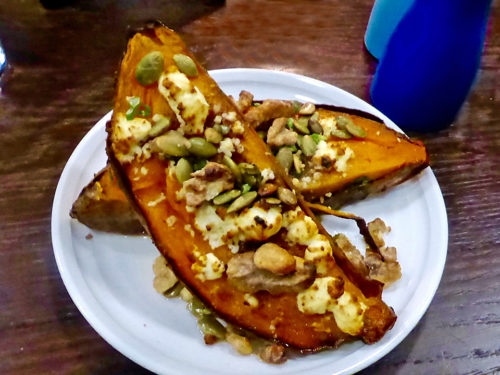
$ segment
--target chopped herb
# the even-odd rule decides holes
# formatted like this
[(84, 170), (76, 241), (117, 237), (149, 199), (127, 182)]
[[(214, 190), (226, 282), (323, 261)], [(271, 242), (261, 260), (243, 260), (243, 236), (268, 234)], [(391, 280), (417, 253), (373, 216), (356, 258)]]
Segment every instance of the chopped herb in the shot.
[(248, 184), (244, 184), (243, 186), (242, 184), (242, 194), (244, 194), (250, 191), (251, 187), (252, 186)]
[(288, 118), (287, 122), (287, 126), (291, 129), (293, 129), (293, 120), (292, 118)]
[(147, 117), (150, 116), (151, 112), (151, 110), (150, 106), (144, 105), (143, 105), (139, 111), (138, 114), (143, 117)]
[(328, 139), (324, 136), (320, 134), (314, 133), (312, 135), (311, 133), (311, 138), (313, 139), (316, 144), (318, 144), (321, 140), (325, 140)]
[(254, 102), (253, 105), (253, 106), (257, 107), (261, 105), (262, 104), (258, 102)]
[(127, 100), (130, 106), (130, 107), (126, 112), (126, 119), (130, 121), (131, 120), (138, 115), (143, 117), (147, 117), (150, 116), (151, 112), (151, 108), (150, 107), (146, 105), (142, 105), (141, 102), (140, 98), (136, 96), (132, 96), (134, 97), (127, 97)]

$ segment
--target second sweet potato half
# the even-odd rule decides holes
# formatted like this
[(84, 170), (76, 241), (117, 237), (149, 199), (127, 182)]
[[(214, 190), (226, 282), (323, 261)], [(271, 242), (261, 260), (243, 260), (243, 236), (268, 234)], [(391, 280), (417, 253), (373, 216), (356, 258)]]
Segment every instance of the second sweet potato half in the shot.
[(157, 25), (131, 37), (119, 74), (112, 121), (108, 124), (107, 150), (110, 162), (126, 195), (139, 214), (154, 243), (189, 290), (222, 319), (259, 335), (305, 351), (313, 351), (326, 347), (335, 347), (345, 341), (360, 339), (367, 343), (376, 342), (392, 327), (396, 319), (395, 312), (381, 300), (382, 284), (358, 273), (334, 245), (331, 238), (311, 212), (266, 143), (247, 122), (232, 100), (227, 97), (197, 62), (181, 40), (172, 30)]

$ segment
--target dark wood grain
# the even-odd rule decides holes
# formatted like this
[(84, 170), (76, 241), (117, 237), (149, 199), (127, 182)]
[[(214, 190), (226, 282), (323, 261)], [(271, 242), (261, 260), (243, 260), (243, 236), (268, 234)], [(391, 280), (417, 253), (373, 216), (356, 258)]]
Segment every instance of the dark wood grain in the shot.
[[(37, 0), (1, 0), (0, 5), (0, 39), (5, 48), (10, 66), (0, 79), (0, 374), (66, 373), (99, 374), (138, 374), (147, 372), (111, 348), (87, 323), (73, 304), (62, 283), (53, 257), (50, 234), (51, 205), (58, 178), (70, 154), (86, 132), (111, 108), (115, 71), (124, 48), (128, 30), (149, 19), (156, 18), (177, 29), (207, 68), (250, 67), (274, 69), (304, 74), (336, 85), (366, 100), (376, 63), (364, 50), (363, 37), (372, 2), (368, 0), (333, 1), (263, 1), (231, 0), (221, 7), (215, 1), (149, 1), (117, 0), (69, 1), (53, 10), (44, 9)], [(447, 129), (435, 134), (417, 134), (429, 148), (433, 168), (443, 191), (449, 219), (449, 249), (447, 263), (440, 287), (427, 313), (411, 334), (391, 353), (363, 372), (367, 374), (485, 374), (500, 370), (500, 153), (500, 4), (494, 1), (480, 73), (476, 85), (455, 123)]]

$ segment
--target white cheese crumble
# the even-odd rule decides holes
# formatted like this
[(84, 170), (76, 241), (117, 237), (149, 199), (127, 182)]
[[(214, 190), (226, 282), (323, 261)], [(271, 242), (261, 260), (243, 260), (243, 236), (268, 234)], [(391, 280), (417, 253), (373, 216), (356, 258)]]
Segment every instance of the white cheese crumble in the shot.
[(248, 240), (262, 241), (266, 240), (275, 234), (281, 229), (283, 220), (280, 207), (270, 207), (267, 211), (260, 207), (253, 206), (244, 210), (235, 218), (235, 224), (238, 230), (239, 241), (250, 241)]
[(344, 153), (342, 156), (338, 157), (335, 163), (335, 168), (338, 172), (342, 172), (342, 173), (347, 171), (347, 163), (351, 158), (354, 154), (353, 150), (348, 147), (347, 146)]
[(265, 182), (274, 180), (275, 178), (274, 172), (269, 168), (267, 168), (261, 171), (262, 180), (261, 183), (265, 183)]
[(186, 134), (195, 135), (201, 135), (204, 131), (204, 124), (209, 112), (209, 106), (205, 98), (198, 88), (192, 84), (186, 75), (178, 71), (166, 74), (162, 74), (158, 82), (158, 89), (176, 115), (180, 125), (180, 130)]
[[(192, 264), (191, 269), (196, 273), (196, 277), (202, 281), (210, 280), (214, 280), (220, 278), (223, 274), (225, 270), (225, 264), (212, 253), (208, 253), (205, 255), (198, 255), (195, 263)], [(195, 256), (197, 255), (195, 252)]]
[(244, 296), (244, 303), (253, 308), (257, 308), (259, 304), (259, 302), (257, 298), (253, 295), (249, 293), (246, 293)]
[(337, 122), (335, 118), (331, 117), (326, 117), (328, 118), (321, 118), (318, 120), (320, 125), (323, 129), (323, 135), (328, 138), (332, 133), (333, 130), (337, 129)]
[(127, 120), (123, 114), (119, 113), (116, 117), (116, 123), (113, 135), (116, 140), (126, 140), (141, 141), (145, 139), (148, 135), (151, 128), (151, 123), (147, 119), (141, 118), (135, 118), (131, 120)]
[(336, 323), (340, 330), (351, 335), (359, 335), (363, 327), (363, 316), (366, 306), (363, 302), (354, 300), (349, 292), (346, 291), (338, 298), (329, 294), (329, 289), (334, 287), (335, 277), (323, 277), (316, 279), (312, 285), (306, 290), (297, 294), (297, 305), (299, 310), (305, 314), (324, 314), (328, 312), (333, 313)]
[(170, 216), (166, 219), (167, 226), (172, 227), (175, 223), (177, 220), (176, 216), (172, 215)]
[(186, 224), (184, 227), (185, 231), (189, 233), (191, 237), (194, 237), (195, 235), (195, 233), (190, 224)]
[(148, 207), (153, 207), (155, 206), (162, 201), (163, 201), (167, 198), (166, 197), (163, 192), (162, 192), (158, 198), (152, 201), (148, 202)]
[(231, 158), (232, 154), (235, 150), (233, 143), (231, 139), (232, 138), (226, 138), (222, 140), (219, 146), (218, 151), (220, 153), (222, 153)]

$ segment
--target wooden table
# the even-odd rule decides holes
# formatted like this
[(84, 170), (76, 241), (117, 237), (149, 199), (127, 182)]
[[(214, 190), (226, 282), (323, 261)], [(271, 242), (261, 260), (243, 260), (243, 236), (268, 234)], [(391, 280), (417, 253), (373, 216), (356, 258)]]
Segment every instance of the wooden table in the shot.
[[(72, 151), (84, 135), (112, 106), (114, 77), (126, 40), (127, 28), (156, 17), (179, 31), (207, 68), (256, 67), (304, 74), (336, 85), (366, 100), (376, 63), (363, 49), (363, 36), (373, 1), (368, 0), (324, 1), (275, 0), (271, 1), (228, 0), (225, 5), (212, 1), (72, 0), (69, 5), (50, 10), (44, 9), (37, 0), (1, 0), (0, 5), (0, 39), (4, 46), (10, 67), (1, 78), (0, 119), (0, 374), (63, 373), (138, 374), (147, 372), (111, 347), (89, 326), (70, 299), (60, 278), (53, 256), (50, 233), (51, 204), (60, 173)], [(449, 219), (449, 247), (447, 264), (440, 287), (428, 311), (418, 325), (398, 347), (363, 373), (440, 374), (479, 374), (500, 371), (500, 127), (500, 3), (494, 2), (481, 69), (476, 85), (456, 122), (446, 130), (433, 134), (419, 134), (430, 150), (432, 166), (443, 191)]]

